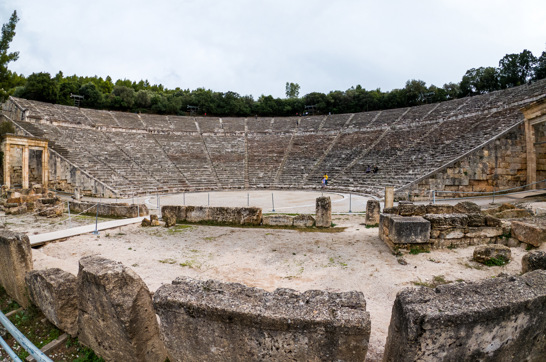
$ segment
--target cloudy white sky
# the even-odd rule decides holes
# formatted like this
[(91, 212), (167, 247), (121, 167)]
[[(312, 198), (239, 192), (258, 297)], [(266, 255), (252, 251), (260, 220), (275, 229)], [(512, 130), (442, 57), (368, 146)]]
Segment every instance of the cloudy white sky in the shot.
[(314, 0), (155, 0), (90, 0), (0, 0), (0, 23), (6, 23), (13, 10), (17, 10), (20, 20), (10, 50), (20, 52), (20, 59), (9, 66), (11, 70), (28, 75), (34, 72), (48, 72), (53, 75), (62, 70), (65, 75), (98, 76), (135, 80), (146, 79), (155, 84), (160, 83), (169, 88), (193, 89), (203, 87), (219, 91), (233, 91), (256, 98), (263, 94), (284, 97), (284, 88), (287, 81), (301, 84), (300, 96), (315, 91), (327, 93), (332, 90), (345, 90), (358, 84), (367, 89), (379, 88), (386, 90), (403, 87), (407, 79), (420, 79), (439, 86), (451, 81), (458, 82), (468, 68), (483, 66), (498, 66), (498, 60), (508, 53), (518, 53), (527, 48), (538, 57), (546, 47), (546, 3), (542, 0)]

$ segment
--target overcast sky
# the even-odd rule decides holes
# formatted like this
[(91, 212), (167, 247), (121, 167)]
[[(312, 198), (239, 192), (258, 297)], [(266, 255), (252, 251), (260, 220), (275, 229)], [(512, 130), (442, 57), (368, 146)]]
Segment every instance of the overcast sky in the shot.
[(232, 91), (257, 98), (262, 94), (284, 97), (286, 81), (301, 84), (300, 96), (315, 91), (327, 93), (332, 90), (345, 90), (358, 84), (367, 89), (389, 90), (403, 87), (408, 79), (419, 79), (440, 86), (448, 82), (458, 82), (467, 69), (482, 66), (498, 66), (498, 60), (508, 53), (518, 53), (527, 48), (537, 57), (546, 49), (546, 2), (542, 0), (385, 0), (381, 1), (357, 0), (228, 0), (133, 0), (127, 1), (105, 0), (0, 0), (0, 23), (6, 23), (14, 9), (20, 18), (10, 50), (20, 52), (20, 59), (10, 65), (10, 69), (27, 76), (34, 72), (48, 72), (53, 76), (61, 69), (65, 75), (96, 76), (135, 80), (146, 79), (153, 84), (160, 83), (169, 88), (193, 89), (201, 87), (223, 92)]

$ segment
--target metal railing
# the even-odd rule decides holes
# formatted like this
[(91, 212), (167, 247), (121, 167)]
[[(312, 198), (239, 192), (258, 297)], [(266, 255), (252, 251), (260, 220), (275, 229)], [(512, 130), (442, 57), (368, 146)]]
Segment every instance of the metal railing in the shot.
[[(4, 314), (0, 310), (0, 322), (6, 329), (25, 350), (38, 362), (53, 362), (48, 356), (39, 349), (18, 330)], [(4, 340), (0, 336), (0, 344), (6, 351), (12, 360), (17, 361), (21, 361), (15, 353)]]

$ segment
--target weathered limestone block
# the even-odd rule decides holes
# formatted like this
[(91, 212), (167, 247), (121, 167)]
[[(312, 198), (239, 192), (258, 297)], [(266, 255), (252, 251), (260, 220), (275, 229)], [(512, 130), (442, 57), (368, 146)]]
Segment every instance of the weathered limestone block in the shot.
[(16, 300), (18, 304), (26, 309), (30, 304), (26, 288), (25, 277), (26, 273), (33, 269), (32, 252), (29, 239), (27, 235), (6, 230), (0, 231), (0, 282), (9, 296)]
[(210, 220), (213, 222), (223, 224), (252, 225), (258, 225), (261, 223), (262, 215), (262, 209), (254, 207), (211, 207), (209, 213)]
[(164, 213), (163, 215), (163, 219), (165, 223), (165, 227), (167, 227), (168, 228), (173, 226), (176, 225), (176, 216), (171, 214), (165, 215)]
[(306, 228), (311, 227), (313, 226), (315, 222), (315, 218), (311, 215), (305, 214), (299, 214), (293, 218), (293, 225), (296, 227), (302, 227)]
[(159, 330), (149, 290), (139, 276), (130, 269), (117, 262), (98, 256), (89, 256), (81, 259), (79, 263), (78, 289), (79, 316), (78, 321), (80, 342), (91, 348), (100, 356), (106, 360), (117, 361), (163, 361), (167, 355), (163, 344), (159, 336)]
[(215, 281), (200, 281), (185, 277), (179, 277), (170, 285), (163, 285), (154, 293), (154, 307), (159, 316), (162, 335), (170, 355), (177, 361), (255, 361), (262, 360), (365, 361), (370, 334), (370, 319), (363, 294), (359, 292), (332, 293), (314, 290), (301, 293), (288, 289), (281, 289), (271, 292), (234, 283), (222, 283)]
[(431, 223), (420, 216), (408, 217), (386, 214), (381, 214), (379, 229), (379, 237), (392, 249), (397, 247), (397, 245), (414, 244), (425, 244), (430, 242), (430, 230)]
[(546, 241), (546, 229), (543, 228), (536, 225), (531, 224), (517, 221), (513, 221), (511, 224), (512, 235), (520, 241), (538, 248), (542, 243)]
[(294, 224), (294, 217), (289, 215), (267, 215), (263, 216), (263, 225), (272, 226), (293, 226)]
[(210, 207), (200, 206), (185, 206), (186, 212), (186, 221), (193, 222), (211, 221), (210, 212)]
[(160, 224), (159, 220), (158, 215), (154, 214), (151, 214), (150, 217), (150, 222), (151, 226), (159, 226)]
[(498, 218), (491, 215), (485, 215), (485, 220), (486, 226), (493, 227), (502, 227), (502, 221)]
[(26, 278), (30, 299), (42, 312), (51, 323), (72, 336), (76, 337), (78, 330), (77, 320), (78, 314), (77, 283), (77, 277), (58, 268), (53, 268), (44, 270), (34, 270), (27, 273)]
[(475, 248), (473, 254), (473, 260), (480, 263), (484, 264), (493, 259), (502, 260), (508, 262), (511, 258), (511, 249), (506, 246), (498, 244), (491, 244), (487, 245), (480, 245)]
[(515, 277), (501, 277), (473, 283), (459, 283), (442, 285), (434, 289), (422, 287), (417, 289), (406, 289), (398, 293), (393, 307), (383, 362), (403, 361), (537, 361), (546, 359), (546, 315), (543, 310), (546, 300), (546, 271), (539, 270)]
[(148, 227), (152, 226), (151, 223), (151, 221), (147, 218), (143, 218), (141, 222), (141, 226), (144, 227)]
[(315, 223), (316, 227), (331, 227), (332, 219), (331, 215), (332, 211), (331, 201), (330, 197), (318, 197), (316, 200), (316, 215), (315, 219), (316, 219)]
[(480, 206), (472, 202), (466, 201), (465, 201), (457, 203), (454, 207), (454, 213), (468, 214), (477, 213), (481, 213), (481, 210)]
[(485, 217), (486, 216), (480, 213), (470, 213), (472, 214), (468, 214), (468, 226), (471, 227), (480, 227), (485, 226), (486, 222)]
[(429, 221), (432, 229), (436, 229), (440, 230), (445, 229), (456, 228), (465, 229), (468, 225), (468, 215), (464, 214), (427, 214), (422, 217)]
[(546, 270), (546, 252), (534, 250), (526, 254), (522, 258), (522, 273), (526, 273), (535, 270)]
[(430, 205), (426, 205), (426, 214), (450, 214), (455, 213), (453, 205), (445, 204), (428, 204)]
[(398, 214), (402, 216), (422, 216), (426, 214), (426, 207), (425, 205), (405, 204), (399, 204), (398, 207)]
[(365, 222), (366, 226), (375, 226), (379, 225), (380, 214), (381, 212), (380, 205), (379, 201), (375, 200), (368, 200), (367, 203), (366, 207), (366, 211)]
[[(145, 204), (138, 204), (130, 205), (126, 203), (101, 203), (98, 205), (98, 212), (99, 216), (125, 217), (130, 218), (149, 215), (149, 210)], [(89, 202), (70, 201), (69, 203), (71, 212), (77, 213), (86, 212), (94, 215), (97, 211), (96, 207), (94, 207), (95, 203)]]
[(399, 213), (398, 207), (397, 206), (393, 206), (395, 207), (385, 208), (383, 209), (382, 213), (387, 214), (393, 214), (398, 215)]
[(503, 235), (503, 231), (502, 227), (470, 227), (466, 233), (465, 236), (471, 238), (492, 238)]
[(495, 213), (494, 216), (501, 219), (523, 218), (530, 217), (534, 215), (528, 210), (524, 209), (509, 209), (499, 212)]

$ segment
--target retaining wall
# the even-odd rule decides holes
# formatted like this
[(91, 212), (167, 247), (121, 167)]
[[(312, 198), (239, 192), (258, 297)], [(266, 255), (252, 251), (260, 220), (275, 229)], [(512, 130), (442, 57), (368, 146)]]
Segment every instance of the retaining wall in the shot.
[(0, 232), (0, 282), (8, 294), (22, 307), (27, 308), (30, 304), (26, 288), (25, 277), (26, 273), (33, 269), (33, 264), (30, 243), (28, 236), (24, 234), (4, 230)]
[(384, 357), (383, 361), (546, 361), (546, 270), (537, 270), (520, 276), (500, 277), (470, 284), (462, 283), (443, 285), (433, 289), (422, 287), (415, 289), (407, 289), (398, 293), (393, 308)]
[[(149, 214), (149, 210), (145, 204), (138, 204), (130, 205), (126, 203), (107, 204), (100, 203), (98, 206), (98, 216), (115, 217), (121, 217), (132, 218), (140, 216), (145, 216)], [(95, 214), (97, 210), (95, 203), (87, 202), (70, 201), (70, 210), (74, 213), (79, 213), (84, 212), (91, 214)]]
[(301, 293), (288, 289), (278, 289), (272, 293), (234, 283), (222, 283), (210, 280), (205, 282), (183, 277), (177, 279), (170, 285), (162, 285), (154, 295), (154, 306), (159, 316), (162, 335), (170, 354), (176, 360), (207, 360), (214, 361), (237, 360), (289, 360), (364, 361), (367, 352), (371, 325), (364, 297), (361, 292), (331, 293), (320, 291), (309, 291)]
[(164, 219), (175, 218), (177, 222), (210, 222), (220, 224), (253, 225), (260, 225), (262, 218), (262, 209), (254, 207), (215, 207), (193, 206), (170, 206), (168, 205), (161, 208), (162, 215)]

